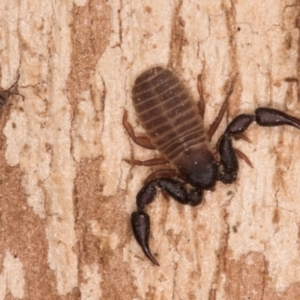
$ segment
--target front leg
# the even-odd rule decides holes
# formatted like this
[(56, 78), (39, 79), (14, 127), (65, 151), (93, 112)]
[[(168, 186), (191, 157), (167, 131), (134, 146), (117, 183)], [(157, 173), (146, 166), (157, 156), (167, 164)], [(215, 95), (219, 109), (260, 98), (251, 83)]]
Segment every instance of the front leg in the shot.
[(141, 247), (144, 253), (153, 264), (159, 265), (158, 263), (151, 253), (149, 246), (150, 224), (150, 218), (148, 214), (144, 211), (147, 205), (154, 201), (155, 197), (157, 193), (156, 188), (157, 187), (164, 191), (175, 200), (182, 204), (186, 204), (188, 205), (195, 206), (200, 204), (202, 200), (202, 192), (198, 190), (192, 190), (189, 192), (181, 185), (177, 182), (171, 179), (165, 178), (160, 178), (149, 182), (140, 190), (136, 197), (137, 211), (133, 212), (131, 216), (131, 222), (134, 235), (136, 240)]

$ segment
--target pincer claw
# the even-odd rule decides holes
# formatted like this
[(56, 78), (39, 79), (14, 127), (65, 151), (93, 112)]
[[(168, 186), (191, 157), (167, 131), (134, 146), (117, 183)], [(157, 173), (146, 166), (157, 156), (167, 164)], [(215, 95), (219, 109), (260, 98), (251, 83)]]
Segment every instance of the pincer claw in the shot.
[(144, 253), (151, 261), (153, 263), (158, 266), (160, 265), (158, 263), (151, 253), (148, 242), (149, 242), (150, 226), (150, 218), (148, 214), (144, 212), (140, 211), (136, 211), (132, 213), (131, 218), (132, 230), (133, 228), (134, 235), (138, 243), (141, 247)]

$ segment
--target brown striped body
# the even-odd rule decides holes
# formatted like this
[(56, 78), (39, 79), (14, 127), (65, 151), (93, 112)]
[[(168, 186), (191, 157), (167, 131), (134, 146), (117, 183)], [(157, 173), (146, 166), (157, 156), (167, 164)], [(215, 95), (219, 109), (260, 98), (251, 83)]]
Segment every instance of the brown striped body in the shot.
[(164, 156), (186, 179), (190, 184), (197, 187), (206, 188), (212, 185), (211, 180), (211, 176), (215, 176), (217, 169), (215, 161), (213, 156), (206, 146), (208, 145), (202, 119), (198, 112), (197, 107), (183, 83), (169, 70), (158, 67), (149, 70), (141, 74), (136, 80), (132, 92), (133, 102), (137, 115), (151, 142)]

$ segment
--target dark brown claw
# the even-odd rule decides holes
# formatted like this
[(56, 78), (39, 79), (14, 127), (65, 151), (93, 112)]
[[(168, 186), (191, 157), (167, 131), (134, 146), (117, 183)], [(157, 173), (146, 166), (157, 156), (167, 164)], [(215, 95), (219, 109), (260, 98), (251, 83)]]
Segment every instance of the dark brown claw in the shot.
[(297, 118), (278, 110), (264, 107), (259, 107), (261, 108), (256, 109), (255, 113), (256, 115), (256, 122), (261, 126), (273, 126), (288, 125), (293, 126), (299, 129), (300, 129), (300, 120)]
[(144, 212), (141, 212), (137, 211), (132, 213), (131, 218), (132, 230), (133, 228), (134, 235), (138, 243), (141, 247), (144, 253), (151, 261), (153, 263), (158, 266), (159, 266), (159, 264), (153, 256), (150, 251), (148, 241), (149, 241), (150, 227), (150, 219), (148, 214)]

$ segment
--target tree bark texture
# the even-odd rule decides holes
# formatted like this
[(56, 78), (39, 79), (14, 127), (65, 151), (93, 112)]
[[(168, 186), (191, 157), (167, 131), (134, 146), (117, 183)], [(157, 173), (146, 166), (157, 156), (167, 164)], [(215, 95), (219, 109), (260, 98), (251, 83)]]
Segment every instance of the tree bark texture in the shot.
[(0, 46), (1, 86), (5, 91), (19, 78), (18, 85), (11, 90), (24, 96), (12, 94), (1, 109), (0, 133), (0, 299), (104, 299), (109, 300), (122, 299), (202, 299), (244, 299), (259, 300), (300, 299), (300, 131), (290, 127), (262, 128), (253, 123), (245, 134), (251, 142), (240, 139), (233, 144), (251, 160), (253, 169), (241, 159), (238, 180), (232, 185), (217, 184), (214, 190), (205, 192), (203, 203), (197, 207), (182, 206), (171, 199), (165, 200), (161, 193), (147, 209), (151, 219), (150, 246), (161, 267), (156, 266), (147, 260), (133, 237), (130, 225), (130, 213), (136, 209), (135, 198), (145, 179), (155, 168), (132, 166), (124, 162), (125, 158), (146, 159), (159, 157), (159, 153), (141, 148), (131, 141), (122, 124), (124, 109), (128, 111), (129, 120), (138, 134), (143, 135), (143, 131), (135, 115), (131, 101), (131, 91), (135, 78), (142, 72), (154, 66), (168, 67), (178, 74), (189, 88), (195, 100), (199, 99), (196, 77), (201, 74), (206, 107), (204, 121), (206, 128), (213, 122), (226, 96), (226, 88), (233, 77), (238, 76), (226, 114), (212, 141), (213, 146), (232, 118), (241, 113), (253, 113), (258, 106), (272, 107), (300, 117), (299, 88), (299, 0), (234, 1), (224, 0), (167, 1), (64, 0), (42, 1), (0, 0)]

